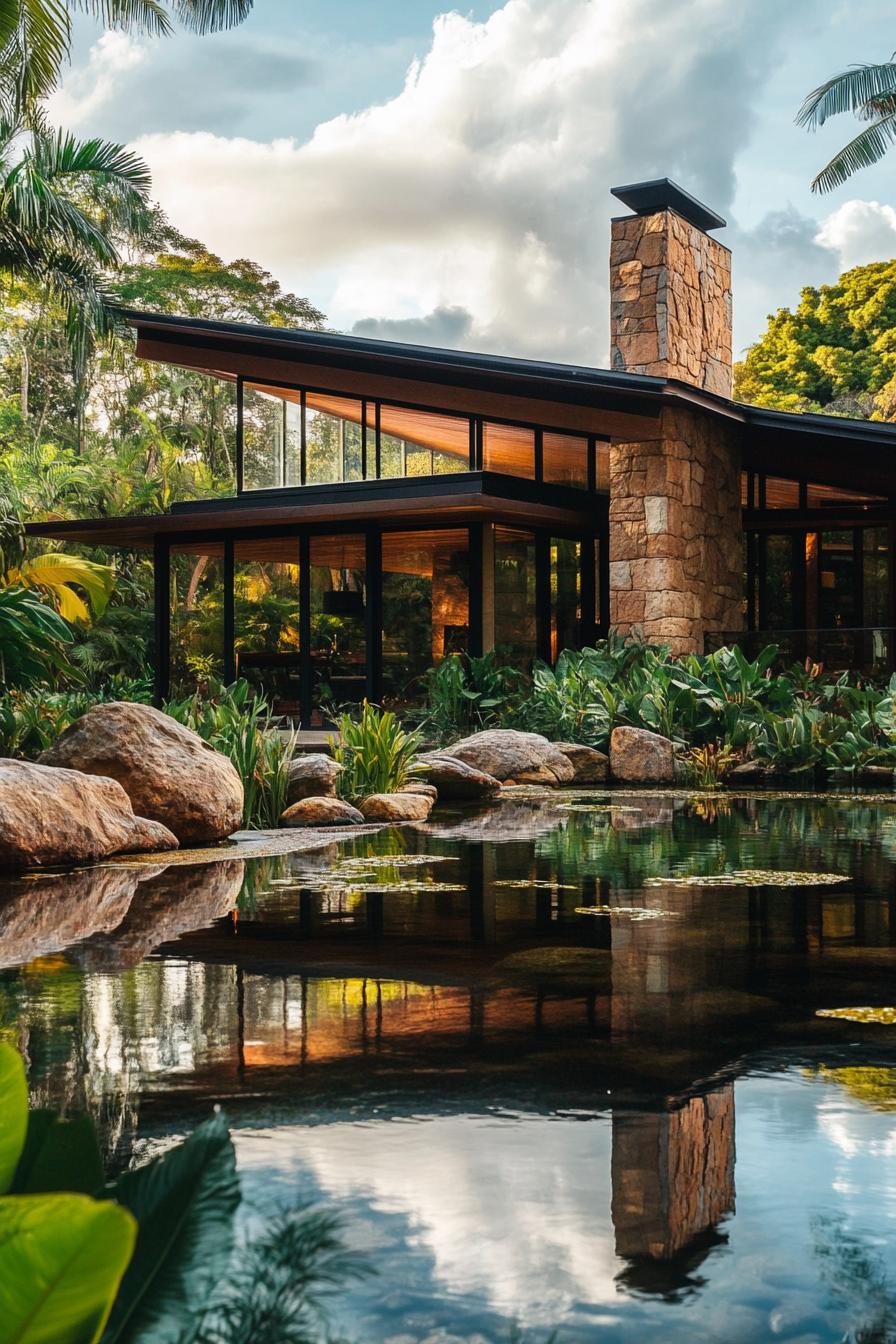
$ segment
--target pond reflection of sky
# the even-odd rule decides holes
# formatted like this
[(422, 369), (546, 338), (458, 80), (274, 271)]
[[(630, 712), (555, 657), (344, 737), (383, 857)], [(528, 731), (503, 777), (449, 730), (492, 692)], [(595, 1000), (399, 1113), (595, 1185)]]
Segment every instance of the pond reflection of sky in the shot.
[[(222, 1103), (231, 1117), (252, 1217), (311, 1196), (342, 1212), (378, 1276), (339, 1295), (337, 1326), (347, 1339), (379, 1344), (508, 1344), (518, 1324), (526, 1344), (620, 1341), (788, 1341), (793, 1344), (896, 1340), (896, 1027), (816, 1014), (823, 1009), (896, 1004), (896, 798), (694, 798), (671, 794), (537, 796), (525, 790), (497, 808), (449, 813), (426, 826), (326, 841), (315, 851), (244, 862), (97, 869), (0, 883), (0, 1029), (27, 1054), (35, 1102), (94, 1113), (113, 1167), (170, 1142)], [(668, 878), (741, 869), (840, 873), (848, 880), (831, 887), (684, 885)]]
[[(239, 1131), (236, 1148), (247, 1195), (257, 1210), (312, 1196), (338, 1200), (354, 1244), (367, 1249), (379, 1267), (377, 1279), (349, 1292), (337, 1315), (340, 1323), (376, 1340), (433, 1333), (507, 1339), (511, 1322), (542, 1340), (560, 1326), (560, 1338), (601, 1341), (702, 1340), (731, 1344), (770, 1340), (833, 1343), (884, 1318), (896, 1321), (896, 1113), (869, 1109), (837, 1081), (794, 1069), (779, 1074), (746, 1076), (734, 1086), (736, 1117), (736, 1208), (721, 1220), (715, 1245), (689, 1273), (652, 1291), (633, 1282), (617, 1252), (613, 1215), (613, 1122), (609, 1116), (441, 1115)], [(888, 1071), (896, 1108), (896, 1070)]]

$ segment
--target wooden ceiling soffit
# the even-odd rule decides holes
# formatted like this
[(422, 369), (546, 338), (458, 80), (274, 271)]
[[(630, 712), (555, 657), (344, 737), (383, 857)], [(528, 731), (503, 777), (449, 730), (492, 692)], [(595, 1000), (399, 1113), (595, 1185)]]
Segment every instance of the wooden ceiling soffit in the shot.
[(187, 368), (230, 380), (240, 374), (259, 382), (291, 383), (349, 395), (375, 397), (444, 410), (511, 420), (521, 420), (547, 427), (633, 440), (656, 437), (661, 405), (641, 398), (637, 410), (621, 408), (625, 398), (616, 390), (581, 386), (575, 392), (588, 397), (590, 405), (528, 395), (522, 390), (499, 392), (447, 382), (438, 382), (332, 367), (297, 358), (279, 358), (246, 351), (234, 351), (151, 338), (138, 329), (137, 357)]

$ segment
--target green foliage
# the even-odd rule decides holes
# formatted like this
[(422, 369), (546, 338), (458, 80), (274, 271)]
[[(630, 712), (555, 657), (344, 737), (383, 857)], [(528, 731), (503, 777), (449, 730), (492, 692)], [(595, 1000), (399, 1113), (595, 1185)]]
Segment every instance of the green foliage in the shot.
[(783, 308), (769, 318), (766, 331), (735, 367), (735, 396), (742, 401), (788, 411), (816, 411), (886, 420), (896, 417), (896, 259), (857, 267), (842, 274), (836, 284), (805, 288), (794, 311)]
[(811, 189), (816, 192), (828, 192), (842, 185), (855, 173), (880, 161), (896, 139), (896, 61), (892, 56), (889, 61), (877, 64), (864, 63), (855, 65), (826, 81), (806, 97), (797, 116), (797, 124), (814, 131), (832, 116), (852, 113), (864, 126), (829, 162), (814, 178)]
[(382, 711), (364, 700), (358, 720), (345, 713), (337, 720), (337, 732), (331, 739), (333, 758), (343, 768), (337, 779), (337, 789), (341, 797), (350, 802), (357, 802), (371, 794), (396, 792), (413, 776), (414, 761), (420, 746), (420, 733), (406, 731), (392, 711)]
[(0, 588), (0, 687), (19, 686), (45, 681), (50, 674), (66, 666), (65, 649), (72, 641), (71, 629), (65, 620), (55, 611), (43, 603), (32, 591), (19, 587)]
[(64, 730), (94, 704), (112, 700), (128, 700), (146, 703), (151, 699), (151, 689), (147, 681), (131, 681), (125, 678), (111, 677), (101, 691), (53, 692), (40, 687), (11, 689), (0, 697), (0, 755), (11, 758), (33, 759), (55, 742)]
[(717, 789), (722, 787), (725, 777), (738, 759), (737, 754), (731, 747), (711, 742), (701, 747), (693, 748), (687, 753), (684, 759), (685, 773), (688, 784), (699, 789)]
[(480, 726), (514, 727), (606, 750), (613, 727), (628, 724), (667, 736), (683, 756), (688, 779), (702, 787), (716, 787), (737, 760), (755, 759), (781, 772), (818, 768), (855, 773), (870, 765), (896, 766), (896, 676), (884, 691), (870, 683), (859, 684), (846, 673), (833, 677), (809, 661), (780, 670), (776, 645), (767, 647), (752, 661), (736, 646), (705, 655), (670, 656), (668, 649), (612, 635), (594, 648), (562, 652), (554, 668), (536, 662), (529, 688), (518, 679), (492, 689), (486, 715), (469, 721), (460, 659), (447, 660), (431, 674), (428, 725), (438, 725), (442, 740)]
[(28, 1111), (25, 1072), (21, 1056), (10, 1046), (0, 1043), (0, 1341), (4, 1344), (139, 1344), (314, 1344), (327, 1336), (323, 1297), (367, 1271), (358, 1257), (344, 1250), (336, 1217), (303, 1207), (273, 1218), (259, 1237), (235, 1244), (234, 1221), (240, 1198), (233, 1143), (223, 1116), (219, 1113), (176, 1146), (104, 1187), (97, 1140), (92, 1121), (84, 1115), (64, 1120), (51, 1111)]
[(233, 1146), (225, 1120), (220, 1113), (202, 1125), (181, 1144), (147, 1165), (124, 1173), (107, 1193), (132, 1213), (140, 1228), (134, 1254), (123, 1280), (104, 1337), (104, 1344), (118, 1344), (127, 1340), (177, 1344), (184, 1325), (184, 1304), (201, 1305), (226, 1271), (232, 1243), (233, 1217), (240, 1199)]
[(193, 730), (231, 760), (243, 780), (244, 790), (243, 826), (248, 829), (262, 829), (276, 826), (286, 805), (289, 764), (295, 751), (295, 735), (280, 732), (266, 700), (252, 690), (248, 682), (240, 679), (227, 687), (211, 681), (205, 694), (197, 693), (185, 700), (169, 702), (165, 707), (167, 713)]
[(493, 652), (480, 657), (453, 655), (444, 658), (426, 674), (426, 692), (427, 706), (424, 723), (425, 734), (440, 743), (499, 724), (508, 704), (522, 682), (521, 675), (513, 669), (499, 663)]
[(127, 1211), (116, 1205), (72, 1193), (0, 1197), (0, 1316), (4, 1344), (45, 1344), (45, 1340), (66, 1344), (92, 1344), (99, 1339), (134, 1244), (135, 1224)]
[(6, 1043), (0, 1043), (0, 1120), (0, 1195), (4, 1194), (11, 1188), (16, 1170), (25, 1142), (28, 1124), (28, 1090), (23, 1060), (18, 1052)]

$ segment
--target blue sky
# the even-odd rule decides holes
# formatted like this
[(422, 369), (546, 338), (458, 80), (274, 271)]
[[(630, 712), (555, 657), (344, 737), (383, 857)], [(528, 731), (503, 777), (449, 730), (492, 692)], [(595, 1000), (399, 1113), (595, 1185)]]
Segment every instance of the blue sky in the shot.
[(255, 13), (239, 30), (202, 40), (181, 34), (165, 42), (142, 41), (79, 23), (72, 67), (53, 103), (56, 121), (82, 134), (100, 134), (135, 144), (153, 169), (155, 194), (176, 224), (228, 258), (250, 255), (323, 309), (339, 329), (597, 364), (607, 359), (607, 262), (610, 185), (669, 174), (729, 217), (723, 238), (735, 252), (735, 346), (742, 348), (759, 333), (767, 311), (796, 300), (801, 285), (831, 280), (846, 266), (896, 255), (896, 155), (828, 198), (810, 195), (810, 176), (855, 128), (844, 118), (812, 137), (792, 123), (802, 94), (846, 63), (887, 58), (896, 42), (889, 6), (880, 0), (748, 0), (508, 0), (450, 9), (426, 0), (391, 0), (383, 6), (352, 0), (256, 0)]

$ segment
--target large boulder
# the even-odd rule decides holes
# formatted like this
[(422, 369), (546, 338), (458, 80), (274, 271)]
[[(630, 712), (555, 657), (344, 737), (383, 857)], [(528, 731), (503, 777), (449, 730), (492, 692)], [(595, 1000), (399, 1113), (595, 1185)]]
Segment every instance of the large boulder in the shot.
[(288, 766), (287, 801), (289, 805), (308, 797), (336, 796), (336, 780), (343, 767), (331, 757), (322, 753), (309, 753), (296, 756)]
[(440, 801), (486, 801), (500, 793), (501, 783), (493, 776), (459, 759), (443, 753), (429, 753), (420, 759), (425, 768), (424, 776), (431, 786), (435, 786)]
[(361, 801), (359, 808), (365, 820), (371, 822), (397, 823), (427, 821), (433, 806), (433, 799), (422, 794), (404, 793), (381, 793), (370, 795)]
[(610, 741), (610, 768), (613, 778), (619, 782), (637, 784), (672, 784), (675, 779), (675, 765), (673, 744), (669, 739), (649, 731), (629, 726), (621, 726), (613, 730)]
[(365, 819), (359, 810), (341, 799), (327, 796), (305, 798), (287, 808), (280, 817), (280, 825), (284, 827), (314, 827), (347, 826), (363, 824)]
[(558, 750), (567, 758), (574, 771), (572, 783), (577, 784), (601, 784), (607, 781), (609, 769), (609, 759), (606, 754), (585, 745), (561, 742), (556, 744)]
[(438, 792), (434, 785), (424, 782), (419, 779), (415, 779), (399, 788), (398, 792), (402, 794), (414, 794), (428, 797), (434, 804), (438, 798)]
[(538, 734), (506, 729), (497, 729), (478, 732), (446, 748), (444, 754), (464, 762), (502, 782), (526, 783), (552, 786), (571, 783), (574, 775), (573, 767), (563, 753), (546, 738)]
[(72, 724), (39, 760), (46, 765), (60, 766), (117, 780), (129, 796), (135, 813), (166, 825), (182, 844), (202, 844), (224, 839), (241, 826), (243, 803), (243, 784), (231, 762), (188, 728), (151, 706), (126, 702), (113, 702), (94, 706)]
[(72, 866), (99, 861), (115, 854), (177, 849), (179, 841), (166, 827), (137, 816), (123, 787), (113, 779), (30, 762), (0, 759), (0, 868), (17, 869), (46, 866)]

